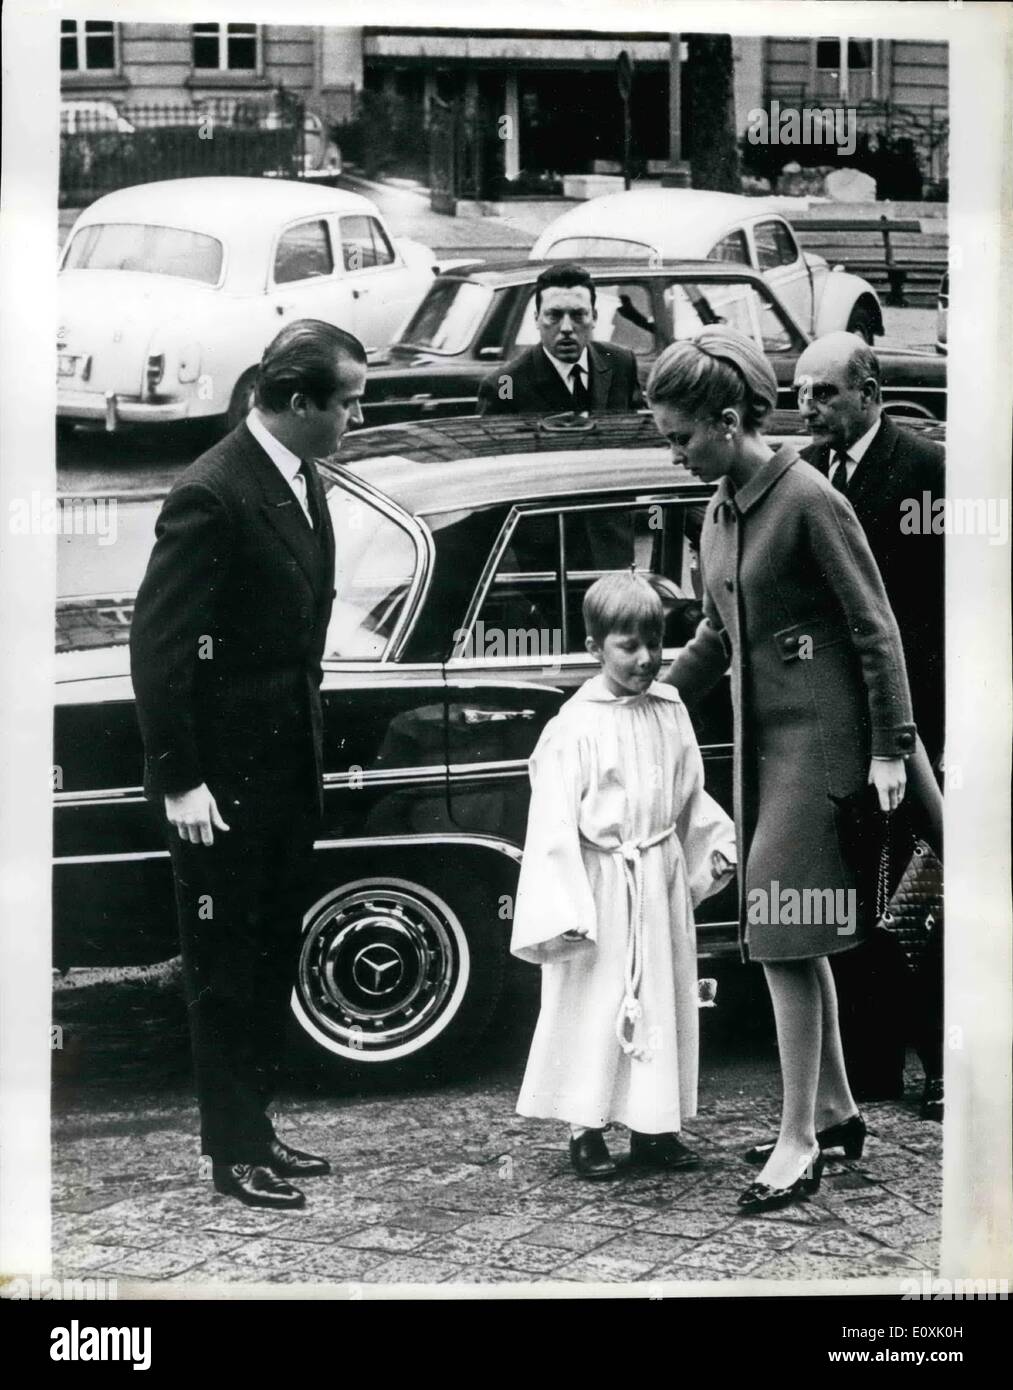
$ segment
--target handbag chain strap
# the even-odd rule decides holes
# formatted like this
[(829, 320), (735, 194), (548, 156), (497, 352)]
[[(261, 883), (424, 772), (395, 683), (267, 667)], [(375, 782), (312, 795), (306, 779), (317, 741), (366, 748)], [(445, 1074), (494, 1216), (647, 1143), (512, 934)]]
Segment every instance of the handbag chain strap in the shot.
[(891, 834), (892, 818), (889, 811), (886, 815), (886, 825), (879, 859), (876, 898), (876, 920), (881, 921), (885, 918), (889, 918), (890, 885)]

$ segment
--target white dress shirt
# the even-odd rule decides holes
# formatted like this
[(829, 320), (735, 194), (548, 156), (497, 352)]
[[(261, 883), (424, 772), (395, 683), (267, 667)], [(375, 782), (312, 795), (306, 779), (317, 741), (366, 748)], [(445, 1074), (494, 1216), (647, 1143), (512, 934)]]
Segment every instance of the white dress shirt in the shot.
[(266, 428), (255, 409), (251, 409), (245, 422), (255, 438), (281, 473), (299, 503), (306, 518), (312, 528), (313, 522), (310, 510), (305, 476), (299, 472), (303, 461), (283, 444)]
[[(877, 418), (872, 427), (862, 436), (851, 445), (844, 455), (847, 482), (850, 486), (855, 470), (869, 448), (881, 425), (881, 419)], [(831, 473), (831, 482), (839, 464), (835, 463)], [(839, 453), (832, 451), (832, 462), (840, 457)]]
[(574, 382), (571, 374), (575, 365), (579, 365), (582, 369), (584, 386), (590, 392), (588, 349), (584, 348), (576, 362), (563, 362), (555, 357), (542, 346), (547, 358), (559, 374), (571, 395), (574, 391)]

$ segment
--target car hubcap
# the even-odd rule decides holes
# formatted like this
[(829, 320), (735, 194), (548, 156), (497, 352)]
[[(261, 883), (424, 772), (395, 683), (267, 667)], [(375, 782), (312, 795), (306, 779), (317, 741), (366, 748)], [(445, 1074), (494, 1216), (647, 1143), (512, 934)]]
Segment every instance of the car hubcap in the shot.
[(445, 904), (418, 887), (371, 886), (354, 891), (344, 890), (313, 909), (306, 930), (300, 958), (294, 1009), (302, 1024), (326, 1049), (359, 1061), (384, 1061), (416, 1051), (440, 1033), (457, 1011), (468, 979), (468, 949), (462, 928)]

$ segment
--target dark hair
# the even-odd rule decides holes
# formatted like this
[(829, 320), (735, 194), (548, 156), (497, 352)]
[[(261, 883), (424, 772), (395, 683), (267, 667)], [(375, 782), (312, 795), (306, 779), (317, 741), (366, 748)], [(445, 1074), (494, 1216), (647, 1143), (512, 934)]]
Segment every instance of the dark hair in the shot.
[(313, 319), (300, 319), (285, 326), (266, 348), (257, 371), (255, 397), (256, 405), (271, 413), (285, 411), (294, 393), (303, 393), (321, 409), (338, 388), (340, 372), (348, 361), (365, 367), (367, 361), (365, 349), (355, 336), (324, 321)]
[(695, 339), (675, 342), (663, 350), (652, 367), (646, 384), (645, 395), (650, 405), (664, 404), (680, 410), (692, 418), (715, 421), (726, 408), (738, 409), (746, 431), (757, 431), (777, 402), (777, 383), (772, 368), (751, 339), (727, 327), (709, 327), (698, 333)]
[(608, 573), (602, 576), (589, 587), (584, 597), (582, 609), (585, 631), (600, 647), (609, 634), (615, 632), (625, 633), (634, 632), (661, 637), (664, 626), (664, 611), (662, 602), (657, 592), (643, 576), (625, 570)]
[(538, 276), (535, 283), (535, 307), (536, 313), (540, 311), (543, 291), (553, 287), (566, 288), (583, 287), (589, 289), (592, 311), (596, 303), (596, 292), (594, 283), (589, 273), (581, 266), (571, 263), (563, 263), (544, 269)]

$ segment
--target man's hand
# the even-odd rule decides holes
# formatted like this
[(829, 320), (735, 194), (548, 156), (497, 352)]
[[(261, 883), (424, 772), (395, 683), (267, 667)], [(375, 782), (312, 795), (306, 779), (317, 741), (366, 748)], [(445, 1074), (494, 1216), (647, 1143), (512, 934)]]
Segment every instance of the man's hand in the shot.
[(164, 799), (167, 819), (177, 830), (180, 838), (195, 844), (212, 845), (214, 841), (213, 828), (228, 832), (229, 828), (220, 815), (215, 799), (205, 783), (178, 795), (166, 795)]
[(906, 772), (904, 760), (900, 758), (873, 758), (871, 763), (867, 782), (876, 788), (881, 809), (885, 814), (897, 809), (903, 799), (906, 785)]

